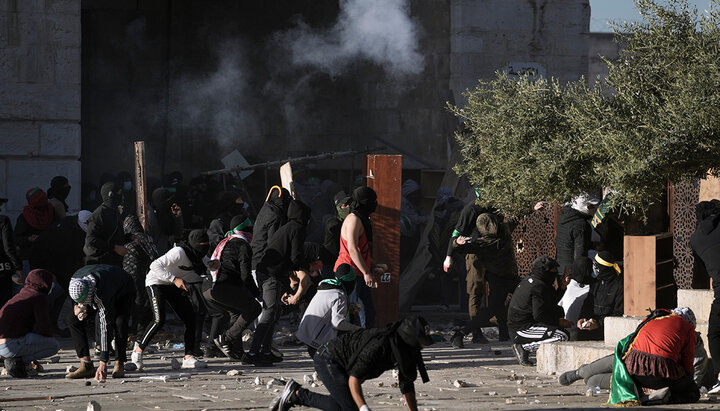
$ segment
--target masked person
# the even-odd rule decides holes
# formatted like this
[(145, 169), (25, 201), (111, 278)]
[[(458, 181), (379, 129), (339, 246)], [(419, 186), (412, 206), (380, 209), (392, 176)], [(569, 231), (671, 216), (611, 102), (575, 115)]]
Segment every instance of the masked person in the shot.
[(339, 336), (320, 347), (313, 358), (314, 366), (319, 377), (329, 392), (331, 396), (315, 393), (303, 388), (293, 380), (288, 381), (282, 394), (276, 398), (270, 406), (271, 410), (286, 410), (296, 404), (326, 410), (369, 410), (362, 391), (362, 382), (378, 377), (388, 370), (397, 368), (399, 387), (409, 410), (417, 410), (414, 382), (419, 371), (423, 384), (429, 380), (422, 357), (421, 350), (435, 342), (429, 334), (429, 327), (425, 318), (412, 316), (381, 329), (359, 329)]
[[(74, 303), (73, 312), (67, 319), (76, 352), (81, 361), (80, 367), (66, 375), (66, 378), (75, 379), (95, 377), (99, 382), (107, 378), (107, 364), (110, 356), (111, 342), (114, 336), (116, 347), (116, 360), (112, 374), (112, 378), (122, 378), (124, 374), (124, 364), (127, 360), (125, 348), (128, 334), (128, 324), (132, 311), (135, 298), (135, 287), (132, 277), (118, 266), (106, 264), (85, 265), (76, 271), (69, 284), (69, 294)], [(90, 316), (95, 317), (96, 338), (98, 338), (100, 363), (96, 371), (90, 357), (87, 329), (87, 323)]]
[(53, 274), (47, 270), (37, 269), (30, 272), (25, 281), (25, 285), (20, 292), (8, 301), (0, 310), (0, 357), (5, 358), (5, 366), (11, 376), (22, 378), (41, 367), (37, 360), (49, 357), (57, 353), (59, 348), (58, 341), (52, 338), (53, 329), (49, 314), (49, 301), (48, 297), (53, 281)]
[(570, 269), (575, 258), (582, 256), (587, 256), (591, 245), (591, 227), (588, 221), (593, 215), (600, 200), (600, 196), (584, 193), (579, 196), (575, 197), (570, 204), (565, 205), (558, 220), (556, 232), (556, 260), (559, 265), (559, 276), (565, 275), (566, 267)]
[(200, 361), (194, 356), (196, 323), (196, 311), (193, 306), (186, 281), (198, 282), (201, 275), (205, 273), (206, 267), (202, 259), (207, 253), (209, 246), (207, 233), (203, 230), (197, 229), (190, 232), (187, 242), (182, 242), (151, 263), (145, 282), (146, 289), (151, 305), (153, 313), (153, 321), (148, 326), (141, 337), (135, 344), (131, 357), (133, 362), (139, 369), (143, 368), (143, 352), (157, 331), (163, 326), (165, 319), (165, 301), (185, 324), (184, 341), (185, 354), (181, 368), (200, 368), (207, 367), (206, 363)]
[(210, 223), (207, 231), (210, 242), (210, 249), (214, 250), (217, 246), (225, 237), (226, 233), (232, 229), (231, 221), (234, 216), (241, 215), (246, 218), (249, 216), (246, 210), (246, 205), (238, 193), (229, 191), (222, 194), (219, 201), (220, 214), (214, 219)]
[(117, 186), (112, 182), (108, 182), (102, 185), (100, 192), (103, 201), (101, 205), (94, 210), (88, 221), (88, 230), (84, 250), (86, 257), (86, 264), (92, 265), (99, 264), (110, 264), (121, 267), (123, 258), (129, 251), (123, 246), (127, 241), (123, 229), (123, 205), (122, 188)]
[(596, 278), (590, 285), (590, 289), (584, 301), (580, 311), (580, 317), (577, 321), (577, 329), (573, 328), (572, 333), (573, 340), (587, 341), (604, 339), (604, 319), (608, 316), (622, 316), (624, 312), (624, 297), (623, 280), (621, 274), (621, 269), (614, 261), (611, 254), (607, 251), (601, 251), (594, 256), (593, 271)]
[[(275, 355), (271, 350), (272, 336), (275, 326), (281, 314), (281, 302), (287, 305), (296, 305), (308, 289), (310, 285), (309, 271), (310, 265), (306, 258), (304, 244), (307, 227), (310, 217), (310, 208), (299, 200), (291, 200), (288, 209), (288, 222), (278, 229), (268, 242), (266, 251), (256, 270), (257, 280), (261, 289), (263, 306), (253, 338), (248, 352), (243, 358), (243, 363), (258, 365), (269, 365), (273, 363), (282, 361), (282, 357)], [(284, 293), (290, 289), (290, 271), (296, 271), (298, 279), (298, 287), (296, 292), (292, 295)]]
[(334, 201), (336, 209), (336, 213), (326, 221), (325, 228), (325, 232), (323, 246), (328, 253), (327, 260), (322, 262), (330, 269), (334, 267), (340, 251), (340, 242), (341, 228), (344, 220), (350, 212), (350, 203), (353, 198), (341, 190), (334, 197)]
[(347, 320), (348, 312), (348, 303), (347, 296), (354, 290), (356, 283), (356, 274), (350, 265), (342, 264), (338, 268), (334, 278), (321, 281), (317, 288), (317, 292), (310, 302), (303, 316), (297, 331), (295, 334), (297, 339), (306, 344), (311, 358), (320, 347), (337, 336), (338, 332), (347, 332), (356, 330), (358, 327)]
[(340, 241), (340, 252), (334, 268), (335, 272), (343, 264), (349, 264), (357, 274), (357, 285), (354, 291), (364, 306), (365, 328), (374, 328), (376, 311), (371, 289), (377, 286), (376, 271), (383, 271), (372, 268), (371, 254), (373, 237), (372, 224), (370, 217), (377, 207), (377, 195), (372, 188), (360, 186), (353, 191), (350, 213), (345, 219), (342, 225)]
[(22, 213), (17, 217), (14, 234), (15, 236), (15, 243), (18, 249), (18, 256), (21, 260), (30, 262), (36, 241), (39, 237), (50, 225), (53, 221), (54, 217), (54, 208), (48, 201), (46, 193), (38, 187), (27, 190), (26, 199), (28, 203), (23, 209)]
[(160, 255), (165, 254), (177, 242), (183, 238), (184, 226), (184, 219), (181, 208), (176, 202), (176, 196), (164, 187), (153, 190), (151, 201), (152, 208), (148, 216), (148, 223), (150, 235), (154, 240)]
[(542, 255), (534, 260), (531, 273), (517, 287), (510, 302), (508, 313), (508, 326), (513, 343), (513, 349), (520, 365), (528, 366), (533, 365), (529, 358), (529, 353), (537, 350), (540, 344), (569, 340), (569, 334), (563, 327), (571, 327), (571, 323), (563, 318), (563, 311), (555, 297), (554, 283), (557, 279), (557, 261)]
[(63, 176), (56, 176), (51, 180), (50, 187), (47, 192), (47, 195), (49, 202), (54, 208), (55, 221), (60, 221), (65, 217), (69, 208), (66, 200), (69, 194), (71, 187), (67, 178)]
[[(211, 271), (213, 283), (210, 289), (205, 290), (204, 295), (212, 321), (210, 332), (210, 339), (223, 355), (232, 360), (241, 360), (244, 354), (242, 343), (242, 333), (258, 316), (261, 311), (261, 306), (257, 300), (260, 293), (253, 277), (251, 269), (252, 253), (250, 242), (252, 238), (252, 223), (249, 218), (242, 215), (235, 215), (230, 223), (234, 228), (227, 233), (225, 238), (220, 242), (213, 252), (211, 261), (215, 262), (219, 261), (219, 267)], [(222, 329), (226, 318), (229, 313), (229, 325), (226, 329)], [(217, 356), (215, 352), (208, 350), (209, 356)]]

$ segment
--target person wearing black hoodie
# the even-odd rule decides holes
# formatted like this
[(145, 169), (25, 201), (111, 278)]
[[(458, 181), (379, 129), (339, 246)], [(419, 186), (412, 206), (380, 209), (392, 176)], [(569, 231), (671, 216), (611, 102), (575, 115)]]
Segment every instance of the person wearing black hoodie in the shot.
[(624, 312), (624, 288), (620, 267), (615, 262), (609, 251), (600, 251), (593, 259), (593, 274), (596, 278), (590, 285), (590, 290), (582, 305), (580, 312), (580, 317), (577, 322), (577, 328), (573, 328), (571, 333), (573, 340), (584, 341), (598, 341), (604, 339), (604, 319), (608, 316), (622, 316)]
[(184, 219), (181, 207), (175, 202), (177, 198), (166, 188), (162, 187), (154, 190), (152, 194), (151, 204), (152, 208), (148, 216), (148, 221), (149, 231), (158, 249), (160, 255), (164, 254), (178, 242), (183, 239), (184, 225)]
[(288, 190), (274, 185), (270, 190), (263, 206), (258, 213), (253, 230), (253, 237), (251, 243), (253, 253), (252, 264), (252, 270), (255, 271), (258, 265), (264, 256), (268, 245), (269, 240), (273, 237), (274, 233), (287, 221), (288, 208), (291, 200), (291, 196)]
[(561, 214), (558, 220), (556, 231), (556, 260), (559, 265), (558, 272), (560, 276), (564, 276), (566, 269), (570, 270), (576, 257), (587, 256), (589, 250), (591, 246), (591, 227), (589, 223), (590, 217), (594, 214), (596, 207), (599, 202), (598, 198), (587, 194), (583, 194), (573, 199), (570, 204), (563, 207)]
[(47, 196), (50, 204), (52, 204), (54, 208), (55, 221), (60, 221), (65, 217), (69, 208), (66, 200), (69, 194), (71, 187), (67, 178), (63, 176), (56, 176), (51, 180), (50, 187), (47, 192)]
[[(249, 218), (242, 215), (236, 215), (229, 224), (234, 227), (218, 245), (213, 252), (210, 262), (219, 262), (219, 268), (210, 270), (213, 280), (212, 286), (203, 293), (212, 321), (209, 338), (220, 351), (228, 358), (232, 360), (241, 360), (244, 353), (242, 346), (242, 333), (259, 315), (262, 308), (257, 299), (260, 293), (253, 277), (251, 269), (252, 251), (250, 244), (252, 237), (252, 224)], [(206, 351), (210, 357), (217, 354), (211, 348)], [(224, 327), (225, 320), (229, 314), (230, 319), (228, 327)]]
[(7, 302), (0, 310), (0, 357), (5, 358), (5, 367), (13, 377), (25, 377), (28, 369), (36, 367), (39, 359), (50, 357), (58, 352), (59, 346), (58, 341), (52, 337), (53, 329), (49, 315), (49, 301), (48, 297), (53, 281), (53, 273), (43, 269), (37, 269), (30, 272), (25, 281), (25, 285), (20, 292)]
[(423, 383), (430, 381), (420, 351), (435, 342), (429, 334), (428, 322), (422, 317), (412, 316), (390, 325), (386, 328), (360, 329), (346, 333), (320, 346), (313, 358), (315, 370), (328, 391), (330, 395), (319, 394), (303, 388), (292, 379), (287, 382), (282, 393), (274, 399), (269, 408), (272, 411), (280, 410), (284, 411), (295, 405), (301, 405), (326, 410), (354, 410), (369, 411), (362, 390), (362, 382), (378, 377), (388, 370), (397, 368), (399, 388), (409, 410), (417, 411), (417, 404), (414, 383), (419, 372)]
[(123, 258), (129, 251), (123, 246), (127, 241), (123, 229), (122, 205), (123, 201), (121, 188), (116, 188), (114, 182), (106, 182), (101, 188), (102, 204), (96, 208), (88, 221), (88, 230), (84, 250), (86, 257), (86, 264), (109, 264), (121, 267)]
[[(257, 281), (262, 291), (263, 308), (249, 351), (243, 358), (244, 363), (259, 365), (267, 365), (274, 362), (279, 362), (283, 359), (271, 353), (272, 333), (281, 313), (281, 302), (287, 305), (296, 305), (309, 287), (310, 280), (308, 272), (309, 264), (305, 256), (304, 245), (307, 227), (310, 217), (310, 208), (298, 200), (291, 200), (288, 209), (288, 222), (278, 229), (268, 241), (266, 252), (256, 268)], [(297, 292), (292, 295), (284, 294), (290, 287), (290, 271), (297, 271), (299, 283)]]
[(569, 340), (569, 333), (563, 328), (573, 326), (570, 322), (564, 319), (562, 307), (558, 306), (553, 285), (557, 278), (557, 261), (542, 255), (533, 262), (531, 274), (524, 279), (516, 288), (509, 305), (507, 325), (514, 343), (513, 349), (520, 364), (528, 366), (533, 365), (529, 358), (529, 353), (536, 351), (540, 344)]
[(207, 232), (210, 243), (210, 249), (214, 250), (220, 242), (224, 239), (226, 234), (231, 228), (236, 227), (231, 225), (232, 218), (238, 214), (248, 218), (248, 214), (244, 206), (245, 204), (239, 194), (231, 191), (222, 193), (219, 202), (220, 214), (210, 222)]
[[(696, 206), (697, 226), (690, 239), (690, 247), (696, 257), (695, 261), (703, 266), (712, 280), (712, 284), (714, 297), (708, 321), (708, 344), (711, 358), (720, 358), (720, 230), (718, 226), (720, 222), (720, 201), (714, 200), (701, 202)], [(720, 392), (720, 374), (718, 374), (718, 381), (710, 391), (712, 393)]]

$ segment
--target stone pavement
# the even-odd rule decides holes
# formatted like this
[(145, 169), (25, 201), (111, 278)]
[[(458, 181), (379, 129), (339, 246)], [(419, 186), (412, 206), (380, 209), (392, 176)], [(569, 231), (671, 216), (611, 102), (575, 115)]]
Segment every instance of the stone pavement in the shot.
[[(181, 349), (162, 349), (146, 356), (146, 368), (141, 372), (128, 372), (122, 380), (109, 379), (104, 384), (91, 380), (64, 380), (65, 368), (78, 363), (71, 348), (71, 341), (67, 338), (63, 343), (58, 362), (47, 364), (41, 376), (24, 380), (0, 376), (0, 409), (85, 410), (91, 400), (95, 402), (95, 410), (147, 409), (152, 410), (224, 409), (262, 410), (282, 388), (281, 379), (293, 378), (307, 387), (303, 377), (312, 378), (312, 364), (302, 347), (281, 347), (286, 361), (274, 367), (253, 367), (217, 359), (209, 359), (209, 368), (190, 372), (189, 376), (177, 378), (184, 370), (171, 370), (171, 358), (181, 358)], [(581, 380), (568, 387), (559, 386), (555, 375), (537, 374), (534, 367), (523, 367), (517, 364), (509, 344), (491, 340), (491, 344), (481, 346), (466, 340), (466, 349), (453, 350), (447, 342), (436, 344), (423, 350), (431, 382), (424, 384), (416, 382), (419, 410), (551, 409), (606, 408), (607, 394), (587, 397)], [(404, 409), (402, 397), (391, 372), (386, 372), (380, 378), (366, 382), (363, 386), (367, 401), (373, 410)], [(690, 409), (720, 409), (714, 398), (704, 397), (700, 403), (673, 408)], [(164, 375), (176, 379), (165, 382), (140, 380), (142, 377)], [(311, 390), (326, 392), (321, 384)], [(466, 386), (455, 386), (457, 380), (462, 381)], [(449, 331), (444, 336), (449, 340)]]

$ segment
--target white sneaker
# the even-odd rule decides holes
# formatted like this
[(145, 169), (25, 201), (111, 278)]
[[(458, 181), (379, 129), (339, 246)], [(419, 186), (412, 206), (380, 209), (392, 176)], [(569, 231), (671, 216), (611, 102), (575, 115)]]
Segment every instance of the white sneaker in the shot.
[(136, 365), (138, 371), (143, 369), (143, 353), (141, 352), (135, 352), (134, 349), (131, 355), (131, 362)]
[(720, 380), (717, 380), (715, 384), (708, 392), (708, 394), (715, 394), (720, 393)]
[(194, 356), (192, 356), (188, 358), (183, 360), (181, 368), (186, 369), (205, 368), (207, 367), (207, 363), (196, 359)]

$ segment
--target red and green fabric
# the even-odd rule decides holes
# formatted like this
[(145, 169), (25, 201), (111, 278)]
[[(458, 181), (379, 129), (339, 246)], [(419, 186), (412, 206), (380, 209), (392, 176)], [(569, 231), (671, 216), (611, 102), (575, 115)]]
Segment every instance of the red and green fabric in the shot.
[(611, 383), (610, 397), (608, 403), (614, 405), (627, 407), (640, 405), (637, 389), (624, 363), (623, 358), (636, 333), (632, 333), (623, 339), (616, 345), (613, 364)]

